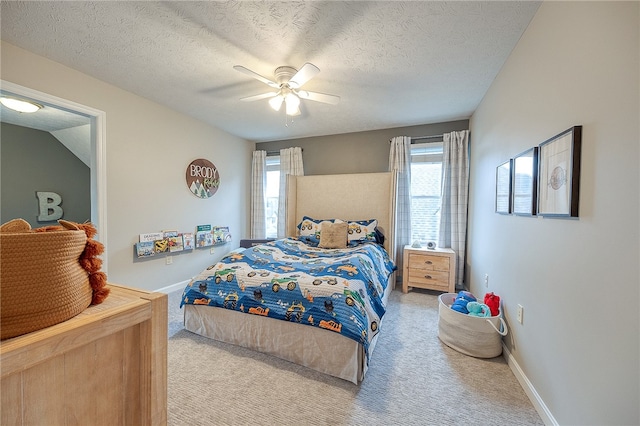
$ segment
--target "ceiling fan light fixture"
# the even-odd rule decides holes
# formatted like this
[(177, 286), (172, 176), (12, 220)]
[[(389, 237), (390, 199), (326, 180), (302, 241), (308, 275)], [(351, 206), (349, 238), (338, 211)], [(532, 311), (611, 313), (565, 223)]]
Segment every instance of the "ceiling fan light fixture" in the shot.
[(285, 98), (286, 110), (286, 114), (291, 116), (300, 114), (299, 106), (300, 104), (300, 99), (295, 94), (290, 92)]
[(0, 97), (0, 102), (6, 107), (18, 112), (25, 113), (32, 113), (38, 111), (43, 106), (33, 102), (7, 97)]
[(301, 112), (299, 108), (297, 106), (297, 108), (289, 110), (287, 113), (288, 116), (297, 116), (301, 115)]
[(269, 100), (269, 104), (273, 110), (278, 111), (279, 111), (281, 107), (284, 100), (284, 98), (282, 95), (278, 94), (277, 96), (273, 97)]
[(271, 98), (269, 102), (270, 107), (276, 111), (280, 111), (284, 102), (286, 116), (296, 116), (302, 114), (299, 107), (302, 99), (336, 105), (340, 99), (338, 96), (315, 92), (311, 92), (304, 90), (299, 90), (303, 85), (320, 72), (319, 68), (310, 63), (305, 63), (299, 71), (294, 68), (289, 66), (280, 66), (274, 71), (275, 81), (268, 79), (257, 73), (239, 65), (233, 66), (236, 70), (250, 76), (263, 83), (273, 88), (277, 88), (278, 92), (270, 92), (241, 98), (242, 101), (255, 101), (267, 98)]

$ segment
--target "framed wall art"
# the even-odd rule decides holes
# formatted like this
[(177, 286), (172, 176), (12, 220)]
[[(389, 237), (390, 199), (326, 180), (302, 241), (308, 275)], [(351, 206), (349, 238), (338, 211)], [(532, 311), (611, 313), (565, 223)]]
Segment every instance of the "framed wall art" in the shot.
[(512, 210), (511, 195), (511, 179), (512, 159), (499, 165), (496, 170), (496, 194), (495, 209), (496, 213), (505, 214), (510, 214)]
[(538, 163), (538, 147), (534, 147), (517, 155), (513, 160), (512, 195), (512, 212), (517, 215), (532, 216), (536, 214), (537, 204), (537, 185)]
[(551, 138), (539, 145), (538, 201), (537, 214), (541, 216), (558, 217), (578, 217), (580, 168), (582, 126), (575, 126)]

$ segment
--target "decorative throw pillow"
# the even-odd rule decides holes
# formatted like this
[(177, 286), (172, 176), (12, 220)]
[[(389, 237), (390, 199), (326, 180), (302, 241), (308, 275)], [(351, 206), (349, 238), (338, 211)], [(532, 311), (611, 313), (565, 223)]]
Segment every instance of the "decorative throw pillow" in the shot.
[(320, 220), (311, 218), (307, 216), (303, 216), (302, 221), (298, 225), (299, 232), (299, 236), (315, 236), (319, 238), (321, 227), (323, 223), (333, 223), (333, 220)]
[(336, 223), (325, 222), (322, 225), (320, 236), (320, 242), (318, 247), (323, 248), (337, 249), (338, 248), (346, 248), (347, 242), (347, 230), (348, 226), (346, 222)]

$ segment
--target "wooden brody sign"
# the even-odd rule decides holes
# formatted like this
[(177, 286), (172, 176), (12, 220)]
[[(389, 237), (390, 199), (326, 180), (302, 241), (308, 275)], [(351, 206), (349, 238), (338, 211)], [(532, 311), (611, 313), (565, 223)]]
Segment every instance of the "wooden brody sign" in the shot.
[(219, 172), (213, 163), (205, 159), (196, 159), (189, 164), (186, 170), (186, 183), (191, 192), (198, 197), (206, 199), (212, 196), (217, 192), (220, 182)]

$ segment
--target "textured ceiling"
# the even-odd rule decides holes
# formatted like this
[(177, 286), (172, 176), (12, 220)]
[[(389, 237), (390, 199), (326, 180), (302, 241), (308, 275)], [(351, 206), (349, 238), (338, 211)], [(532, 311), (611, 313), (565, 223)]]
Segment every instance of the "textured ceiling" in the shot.
[[(187, 114), (240, 137), (254, 141), (265, 141), (416, 125), (469, 118), (479, 103), (541, 3), (521, 1), (500, 2), (420, 1), (405, 2), (333, 1), (258, 2), (240, 1), (225, 2), (209, 1), (141, 2), (125, 1), (69, 2), (63, 1), (33, 2), (1, 1), (1, 38), (5, 41)], [(320, 74), (304, 85), (304, 89), (341, 96), (341, 102), (336, 106), (303, 100), (302, 114), (286, 127), (284, 113), (271, 110), (266, 99), (250, 103), (238, 101), (243, 97), (270, 91), (268, 86), (233, 69), (233, 65), (242, 65), (270, 79), (276, 67), (284, 65), (300, 68), (307, 61), (321, 68)]]

